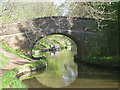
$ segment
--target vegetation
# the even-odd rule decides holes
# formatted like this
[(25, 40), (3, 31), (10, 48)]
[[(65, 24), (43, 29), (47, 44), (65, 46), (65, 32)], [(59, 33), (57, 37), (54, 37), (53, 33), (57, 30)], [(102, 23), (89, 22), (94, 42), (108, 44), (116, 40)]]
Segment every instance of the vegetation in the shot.
[[(106, 46), (101, 47), (98, 45), (99, 43), (95, 37), (89, 37), (89, 41), (85, 43), (90, 43), (92, 47), (87, 47), (86, 54), (87, 52), (88, 57), (84, 58), (83, 62), (91, 64), (98, 65), (106, 67), (112, 67), (116, 68), (120, 67), (119, 62), (120, 64), (120, 56), (119, 49), (120, 43), (119, 41), (120, 37), (118, 36), (120, 32), (118, 25), (120, 22), (118, 15), (120, 14), (119, 10), (120, 6), (120, 2), (70, 2), (64, 3), (59, 6), (59, 7), (54, 4), (51, 2), (39, 2), (35, 3), (31, 2), (32, 3), (24, 2), (12, 2), (9, 0), (6, 2), (2, 2), (2, 6), (0, 6), (1, 11), (0, 16), (0, 21), (2, 21), (2, 23), (12, 21), (23, 19), (35, 18), (35, 17), (56, 16), (63, 15), (76, 17), (87, 18), (94, 18), (98, 24), (94, 23), (90, 23), (92, 24), (88, 27), (88, 31), (96, 33), (99, 35), (104, 34), (103, 37), (99, 38), (102, 40), (100, 42)], [(40, 60), (40, 61), (32, 63), (30, 63), (8, 71), (2, 77), (2, 84), (0, 88), (0, 89), (5, 88), (26, 88), (26, 87), (22, 82), (18, 80), (17, 76), (17, 72), (25, 68), (29, 68), (29, 69), (33, 68), (37, 66), (41, 66), (42, 67), (37, 67), (39, 71), (43, 68), (47, 61), (45, 60)], [(43, 38), (38, 41), (33, 49), (36, 50), (44, 48), (50, 48), (50, 44), (58, 44), (62, 47), (63, 47), (67, 46), (67, 42), (74, 42), (64, 36), (58, 35), (51, 35), (44, 38)], [(55, 59), (53, 62), (51, 58), (49, 61), (49, 68), (51, 71), (46, 74), (50, 77), (50, 73), (55, 75), (58, 76), (62, 76), (62, 71), (61, 71), (64, 64), (70, 62), (66, 59), (66, 61), (60, 61), (65, 59), (62, 58), (69, 58), (67, 57), (65, 53), (60, 59), (62, 59), (57, 62)], [(18, 56), (26, 59), (31, 60), (30, 57), (25, 56), (22, 52), (13, 50), (14, 49), (9, 48), (6, 44), (2, 43), (0, 43), (0, 47), (1, 45), (7, 52), (18, 55)], [(9, 63), (9, 59), (6, 57), (1, 53), (0, 54), (0, 68), (2, 68)], [(39, 54), (35, 56), (43, 56), (43, 54)], [(92, 28), (95, 26), (97, 26), (97, 29)], [(42, 79), (44, 78), (39, 78)]]
[(17, 68), (10, 70), (3, 75), (2, 78), (2, 82), (1, 89), (4, 88), (25, 88), (26, 86), (16, 78), (16, 74)]
[[(19, 80), (18, 80), (17, 76), (17, 72), (18, 72), (23, 69), (26, 69), (27, 68), (31, 70), (32, 68), (37, 67), (37, 69), (37, 70), (41, 70), (45, 68), (46, 66), (47, 61), (45, 60), (39, 60), (39, 61), (27, 64), (26, 64), (22, 66), (20, 66), (11, 70), (7, 71), (9, 72), (4, 73), (4, 75), (2, 77), (2, 83), (1, 88), (26, 88), (26, 86)], [(36, 66), (40, 66), (38, 67)]]
[(0, 43), (0, 46), (3, 48), (5, 48), (3, 49), (10, 53), (14, 54), (22, 58), (29, 60), (31, 60), (31, 58), (30, 57), (25, 55), (21, 52), (16, 50), (14, 50), (6, 45), (5, 43)]
[[(63, 86), (64, 81), (66, 84), (67, 80), (69, 84), (72, 80), (71, 79), (71, 78), (75, 78), (77, 75), (78, 70), (77, 70), (78, 68), (76, 63), (74, 63), (73, 56), (75, 53), (76, 55), (76, 46), (74, 50), (74, 47), (72, 52), (66, 49), (61, 50), (59, 55), (58, 53), (56, 56), (52, 56), (52, 58), (49, 51), (46, 55), (46, 56), (48, 59), (48, 67), (47, 67), (48, 69), (43, 73), (36, 76), (35, 78), (44, 85), (54, 88), (59, 87), (59, 89), (61, 85)], [(65, 76), (67, 77), (68, 75), (68, 78), (64, 78), (66, 79), (62, 78)], [(72, 72), (72, 77), (71, 75)]]
[[(87, 47), (87, 51), (86, 52), (88, 55), (89, 56), (85, 59), (92, 60), (93, 58), (93, 62), (96, 59), (96, 60), (101, 61), (100, 59), (101, 57), (104, 61), (102, 61), (103, 63), (109, 57), (111, 57), (112, 58), (108, 60), (110, 61), (111, 60), (114, 64), (114, 61), (117, 62), (120, 60), (120, 55), (118, 46), (120, 46), (119, 43), (120, 45), (118, 34), (120, 31), (118, 31), (118, 24), (120, 20), (118, 20), (119, 16), (118, 18), (120, 3), (120, 2), (65, 2), (57, 6), (57, 5), (51, 2), (43, 3), (44, 2), (35, 3), (17, 2), (13, 2), (9, 1), (7, 2), (3, 2), (2, 7), (0, 7), (2, 9), (0, 17), (1, 21), (4, 22), (12, 21), (20, 19), (27, 19), (37, 17), (54, 16), (65, 15), (69, 17), (69, 16), (85, 18), (93, 18), (96, 20), (97, 24), (93, 23), (88, 27), (88, 31), (90, 31), (99, 34), (97, 35), (101, 35), (102, 32), (104, 34), (103, 37), (99, 38), (101, 39), (100, 43), (104, 44), (106, 46), (100, 47), (99, 45), (99, 41), (95, 41), (98, 39), (94, 37), (89, 37), (89, 41), (85, 43), (90, 43), (92, 47)], [(61, 43), (66, 38), (62, 37), (59, 39), (62, 39), (57, 41), (56, 42), (56, 36), (52, 36), (52, 37), (49, 38), (49, 37), (44, 38), (39, 41), (38, 42), (34, 48), (35, 50), (43, 48), (49, 48), (51, 43), (60, 44), (61, 47), (66, 46), (66, 43), (61, 44)], [(27, 57), (17, 51), (13, 51), (8, 49), (5, 45), (3, 45), (4, 49), (8, 50), (9, 52), (14, 53), (21, 57), (27, 58)], [(91, 29), (95, 26), (97, 26), (97, 29)], [(57, 40), (59, 38), (58, 36)], [(107, 58), (102, 58), (105, 57)], [(61, 42), (57, 42), (59, 41)], [(95, 58), (93, 57), (97, 57)]]
[[(69, 16), (75, 16), (83, 18), (93, 18), (95, 19), (97, 23), (97, 28), (96, 30), (92, 29), (89, 29), (93, 32), (101, 34), (101, 32), (104, 32), (105, 36), (106, 37), (101, 38), (106, 45), (104, 48), (100, 48), (100, 47), (96, 45), (94, 49), (94, 44), (93, 46), (90, 50), (88, 49), (88, 51), (93, 51), (91, 52), (91, 56), (93, 52), (94, 56), (98, 55), (98, 51), (100, 55), (104, 54), (104, 56), (112, 55), (110, 54), (118, 55), (118, 34), (119, 30), (118, 32), (118, 14), (119, 8), (118, 10), (119, 2), (68, 2), (60, 3), (59, 5), (55, 4), (52, 2), (39, 2), (35, 3), (19, 2), (13, 2), (9, 1), (7, 2), (3, 2), (2, 7), (0, 7), (2, 9), (2, 13), (0, 18), (2, 19), (2, 22), (14, 21), (15, 20), (22, 19), (26, 19), (36, 17), (54, 16), (56, 16), (63, 15), (64, 12), (65, 14), (64, 15)], [(38, 48), (49, 48), (50, 46), (48, 45), (51, 45), (44, 40), (43, 41), (45, 41), (41, 44), (40, 42), (40, 47)], [(89, 37), (92, 39), (90, 40), (91, 44), (97, 43), (95, 42), (97, 41), (93, 42), (93, 38)], [(89, 28), (95, 27), (93, 26), (96, 25), (96, 24), (92, 23)], [(64, 45), (66, 44), (61, 44), (61, 46)], [(60, 42), (56, 42), (54, 43), (58, 43)], [(51, 40), (49, 39), (48, 39), (49, 41)], [(42, 41), (42, 39), (40, 40)], [(114, 42), (111, 42), (112, 41)]]
[(46, 48), (50, 48), (50, 45), (53, 44), (59, 44), (61, 48), (62, 47), (66, 47), (67, 45), (67, 43), (72, 43), (73, 45), (73, 41), (69, 38), (67, 36), (61, 35), (56, 35), (58, 34), (54, 35), (51, 35), (43, 38), (39, 40), (36, 44), (33, 49), (35, 50), (40, 49)]
[(103, 56), (105, 57), (99, 56), (101, 57), (87, 57), (85, 60), (85, 62), (88, 62), (92, 64), (100, 65), (104, 67), (105, 67), (114, 68), (112, 69), (116, 68), (116, 69), (120, 68), (119, 64), (120, 62), (120, 60), (116, 57), (111, 56), (107, 57)]
[(118, 2), (77, 2), (79, 3), (74, 2), (70, 2), (70, 5), (68, 7), (68, 12), (69, 10), (68, 15), (71, 16), (75, 16), (85, 18), (92, 18), (104, 20), (115, 20), (117, 19), (118, 7)]
[(1, 68), (5, 67), (9, 62), (9, 59), (1, 53), (0, 54), (0, 68)]
[[(96, 33), (101, 36), (101, 32), (103, 35), (103, 37), (99, 38), (102, 40), (98, 41), (96, 40), (100, 40), (97, 37), (93, 36), (89, 37), (89, 41), (85, 42), (90, 44), (92, 47), (87, 47), (87, 51), (88, 57), (85, 58), (85, 61), (90, 63), (94, 63), (98, 64), (99, 63), (107, 66), (107, 65), (112, 67), (113, 66), (119, 66), (118, 64), (120, 60), (120, 53), (118, 51), (119, 40), (118, 33), (119, 35), (118, 26), (118, 21), (119, 23), (118, 16), (119, 10), (118, 8), (120, 4), (120, 2), (77, 2), (79, 3), (73, 2), (68, 3), (70, 4), (67, 8), (68, 10), (68, 16), (75, 16), (83, 18), (94, 18), (97, 22), (97, 28), (96, 30), (92, 29), (90, 29), (90, 31)], [(101, 43), (102, 47), (99, 46), (99, 43)], [(67, 3), (66, 3), (62, 6), (65, 6)], [(95, 25), (93, 23), (91, 27)]]
[(13, 2), (9, 0), (10, 1), (4, 2), (2, 2), (2, 7), (0, 7), (1, 9), (1, 13), (2, 11), (0, 18), (1, 21), (4, 22), (12, 21), (22, 19), (26, 19), (38, 17), (52, 16), (56, 16), (58, 14), (56, 13), (60, 11), (59, 10), (53, 3), (49, 2)]

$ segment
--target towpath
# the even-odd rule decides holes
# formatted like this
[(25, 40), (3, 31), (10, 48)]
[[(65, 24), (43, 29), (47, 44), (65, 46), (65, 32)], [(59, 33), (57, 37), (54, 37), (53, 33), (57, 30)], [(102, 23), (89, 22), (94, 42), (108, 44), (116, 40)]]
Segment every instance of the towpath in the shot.
[(37, 60), (31, 60), (31, 61), (21, 58), (14, 54), (12, 54), (8, 52), (1, 47), (0, 48), (0, 52), (5, 56), (9, 58), (9, 64), (5, 66), (5, 67), (0, 69), (0, 78), (1, 78), (3, 74), (9, 70), (22, 65), (32, 62), (35, 62)]

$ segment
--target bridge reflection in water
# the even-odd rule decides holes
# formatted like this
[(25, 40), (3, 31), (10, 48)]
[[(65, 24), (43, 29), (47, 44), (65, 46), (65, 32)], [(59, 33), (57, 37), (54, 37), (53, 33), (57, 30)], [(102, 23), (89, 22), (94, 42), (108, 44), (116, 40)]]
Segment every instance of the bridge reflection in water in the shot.
[(49, 52), (43, 53), (41, 54), (45, 55), (48, 61), (48, 66), (47, 70), (46, 70), (42, 73), (34, 75), (36, 76), (34, 77), (29, 79), (23, 80), (23, 83), (29, 88), (65, 88), (63, 87), (70, 88), (118, 88), (118, 75), (116, 71), (113, 71), (105, 69), (100, 69), (93, 67), (87, 66), (80, 63), (78, 64), (74, 62), (74, 58), (73, 56), (78, 52), (73, 48), (70, 49), (72, 50), (65, 49), (60, 51), (54, 52), (54, 55), (52, 54), (53, 52)]

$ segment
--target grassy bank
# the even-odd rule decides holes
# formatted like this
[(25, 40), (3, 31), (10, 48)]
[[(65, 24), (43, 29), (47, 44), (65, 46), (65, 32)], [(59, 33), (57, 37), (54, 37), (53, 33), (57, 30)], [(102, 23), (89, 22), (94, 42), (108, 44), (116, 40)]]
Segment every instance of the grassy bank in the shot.
[(2, 78), (1, 82), (2, 80), (1, 89), (4, 88), (23, 88), (27, 87), (23, 84), (22, 83), (22, 82), (17, 79), (16, 76), (16, 71), (19, 69), (15, 68), (11, 70), (10, 70), (7, 72), (2, 76)]
[(47, 60), (39, 60), (39, 61), (27, 64), (26, 64), (22, 66), (20, 66), (11, 70), (10, 70), (3, 75), (2, 77), (2, 81), (1, 88), (0, 89), (5, 88), (26, 88), (26, 87), (20, 80), (19, 81), (17, 77), (18, 73), (22, 72), (23, 70), (25, 73), (25, 70), (29, 70), (32, 71), (30, 70), (36, 67), (36, 70), (42, 70), (46, 68), (47, 64)]
[(89, 57), (85, 58), (84, 62), (93, 64), (98, 65), (105, 67), (112, 68), (117, 68), (115, 69), (120, 68), (119, 64), (120, 62), (119, 58), (117, 57), (113, 57), (111, 56), (107, 57), (103, 56), (105, 57)]
[[(87, 57), (82, 60), (77, 59), (79, 60), (79, 61), (84, 63), (98, 67), (109, 68), (118, 70), (120, 67), (120, 63), (119, 65), (120, 61), (120, 57), (117, 57), (113, 56), (115, 57), (111, 56), (98, 56), (96, 57)], [(77, 56), (77, 55), (75, 55), (74, 57), (76, 60)]]
[(10, 53), (14, 54), (22, 58), (29, 60), (30, 60), (32, 59), (28, 56), (25, 56), (22, 52), (14, 50), (6, 45), (5, 43), (0, 43), (0, 46), (5, 50)]
[(9, 62), (9, 59), (1, 53), (0, 54), (0, 68), (1, 68), (5, 67)]

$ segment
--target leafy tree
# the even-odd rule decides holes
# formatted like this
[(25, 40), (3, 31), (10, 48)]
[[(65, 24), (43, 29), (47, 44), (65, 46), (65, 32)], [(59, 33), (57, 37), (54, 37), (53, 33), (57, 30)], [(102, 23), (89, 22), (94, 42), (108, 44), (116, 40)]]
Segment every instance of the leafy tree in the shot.
[(9, 2), (2, 2), (2, 7), (0, 7), (2, 9), (1, 13), (2, 11), (0, 18), (2, 22), (5, 22), (12, 21), (20, 19), (26, 19), (38, 17), (53, 16), (55, 16), (59, 13), (56, 13), (60, 10), (51, 2), (13, 2), (7, 1)]
[(68, 7), (69, 12), (68, 15), (71, 16), (75, 16), (88, 18), (92, 18), (106, 20), (116, 20), (117, 18), (117, 14), (118, 10), (117, 9), (117, 4), (119, 3), (113, 2), (71, 2), (71, 3)]
[[(103, 48), (99, 48), (95, 50), (93, 47), (94, 50), (91, 50), (89, 51), (96, 52), (96, 50), (101, 50), (100, 56), (101, 55), (105, 55), (109, 56), (110, 55), (115, 56), (117, 55), (118, 57), (118, 32), (119, 34), (118, 27), (118, 14), (119, 8), (118, 10), (119, 2), (71, 2), (67, 9), (69, 10), (67, 11), (69, 11), (67, 15), (70, 16), (74, 16), (84, 18), (94, 18), (97, 22), (98, 25), (96, 26), (98, 27), (96, 31), (98, 32), (96, 33), (100, 33), (102, 32), (104, 33), (104, 37), (102, 37), (103, 41), (102, 43), (105, 43), (106, 46)], [(95, 43), (92, 39), (90, 40), (92, 41), (91, 44), (92, 42)]]

